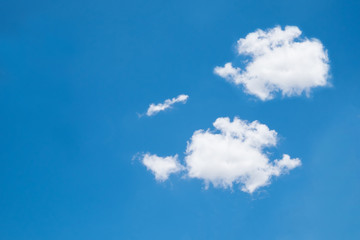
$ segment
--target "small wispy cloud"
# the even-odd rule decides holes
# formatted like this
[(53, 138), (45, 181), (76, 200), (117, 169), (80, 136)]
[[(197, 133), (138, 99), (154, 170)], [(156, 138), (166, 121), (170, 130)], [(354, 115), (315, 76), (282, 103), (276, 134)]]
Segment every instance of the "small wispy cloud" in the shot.
[(147, 154), (149, 153), (142, 155), (142, 162), (146, 167), (149, 170), (155, 175), (156, 180), (160, 181), (164, 181), (168, 179), (169, 175), (175, 173), (179, 172), (185, 168), (179, 163), (178, 159), (178, 155), (165, 157), (160, 157), (154, 154)]
[(182, 103), (186, 103), (186, 102), (189, 97), (188, 95), (182, 94), (178, 96), (171, 99), (168, 99), (163, 102), (164, 103), (153, 104), (155, 103), (150, 104), (150, 105), (146, 113), (147, 116), (151, 116), (156, 114), (167, 109), (172, 107), (173, 104), (181, 102)]

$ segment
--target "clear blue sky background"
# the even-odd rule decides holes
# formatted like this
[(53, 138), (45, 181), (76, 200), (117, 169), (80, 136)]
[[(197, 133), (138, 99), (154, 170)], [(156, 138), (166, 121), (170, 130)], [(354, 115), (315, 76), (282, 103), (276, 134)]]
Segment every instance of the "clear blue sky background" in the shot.
[[(360, 46), (360, 1), (311, 0), (307, 1), (207, 1), (203, 0), (165, 1), (108, 1), (12, 1), (0, 0), (0, 240), (31, 239), (41, 240), (86, 239), (343, 239), (360, 239)], [(280, 133), (280, 142), (276, 151), (301, 158), (303, 166), (280, 178), (251, 196), (238, 190), (211, 189), (205, 190), (201, 181), (171, 177), (168, 182), (159, 184), (140, 162), (131, 158), (138, 152), (150, 152), (165, 156), (179, 153), (182, 158), (187, 142), (195, 130), (210, 128), (215, 118), (235, 116), (252, 121), (258, 120)], [(297, 25), (308, 38), (315, 37), (321, 40), (329, 54), (333, 87), (316, 89), (310, 97), (279, 98), (265, 103), (257, 100), (213, 74), (213, 68), (235, 58), (235, 41), (258, 28), (264, 29), (276, 26)], [(177, 105), (171, 110), (150, 118), (138, 118), (137, 113), (144, 113), (151, 102), (156, 103), (183, 93), (191, 97), (186, 105)]]

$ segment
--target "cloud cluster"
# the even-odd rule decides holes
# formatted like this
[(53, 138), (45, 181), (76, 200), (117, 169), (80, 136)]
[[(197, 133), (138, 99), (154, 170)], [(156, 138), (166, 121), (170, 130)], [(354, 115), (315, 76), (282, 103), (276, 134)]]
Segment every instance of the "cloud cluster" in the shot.
[(296, 158), (292, 159), (289, 155), (284, 154), (281, 159), (270, 161), (268, 154), (263, 150), (270, 147), (275, 147), (277, 143), (277, 134), (275, 130), (270, 130), (267, 126), (256, 121), (249, 123), (238, 118), (236, 118), (231, 122), (229, 118), (219, 118), (213, 123), (215, 131), (205, 130), (201, 130), (195, 131), (188, 144), (185, 155), (185, 167), (180, 164), (177, 157), (166, 157), (162, 158), (155, 155), (145, 154), (143, 157), (143, 162), (155, 175), (156, 179), (161, 180), (166, 180), (171, 173), (184, 170), (187, 177), (200, 179), (204, 181), (207, 187), (211, 183), (215, 187), (232, 188), (234, 184), (240, 184), (242, 191), (250, 193), (263, 186), (270, 184), (271, 177), (280, 175), (288, 172), (288, 171), (301, 165), (300, 159)]
[[(277, 145), (277, 134), (276, 130), (270, 130), (268, 126), (257, 121), (249, 122), (235, 117), (232, 122), (228, 117), (219, 118), (213, 123), (214, 129), (200, 130), (195, 131), (187, 144), (184, 159), (180, 161), (178, 155), (162, 157), (148, 153), (141, 156), (142, 163), (155, 175), (157, 181), (166, 181), (171, 174), (182, 172), (185, 177), (198, 179), (202, 180), (207, 188), (211, 185), (220, 188), (233, 188), (236, 184), (243, 191), (251, 194), (258, 189), (270, 184), (272, 178), (285, 174), (302, 164), (300, 158), (292, 158), (285, 153), (278, 159), (274, 159), (269, 151)], [(329, 85), (329, 62), (326, 49), (318, 39), (301, 37), (302, 32), (295, 26), (287, 26), (283, 29), (279, 27), (266, 30), (258, 30), (249, 34), (244, 38), (239, 39), (237, 43), (237, 51), (243, 60), (241, 68), (234, 66), (231, 61), (222, 66), (215, 67), (214, 73), (234, 84), (243, 86), (245, 92), (255, 96), (264, 101), (269, 100), (280, 94), (287, 97), (305, 94), (309, 96), (311, 90), (316, 87), (321, 87)], [(167, 109), (177, 102), (186, 103), (188, 95), (180, 95), (159, 104), (151, 104), (146, 112), (146, 116), (151, 116)]]
[(291, 96), (300, 95), (305, 92), (308, 96), (311, 89), (315, 87), (319, 87), (328, 85), (329, 71), (328, 57), (325, 49), (320, 41), (316, 39), (312, 39), (300, 38), (302, 33), (298, 27), (294, 26), (286, 26), (283, 31), (279, 26), (266, 31), (260, 30), (250, 33), (244, 38), (239, 39), (237, 43), (237, 48), (238, 54), (250, 58), (245, 64), (244, 69), (234, 67), (231, 62), (227, 63), (222, 67), (215, 67), (214, 73), (237, 85), (242, 85), (247, 93), (255, 96), (265, 101), (273, 98), (276, 92), (280, 92), (284, 96)]
[(187, 100), (189, 96), (184, 94), (182, 94), (174, 98), (165, 100), (163, 103), (155, 104), (150, 104), (150, 105), (146, 113), (147, 116), (151, 116), (156, 114), (161, 111), (163, 111), (167, 109), (172, 107), (172, 105), (179, 102), (186, 103)]

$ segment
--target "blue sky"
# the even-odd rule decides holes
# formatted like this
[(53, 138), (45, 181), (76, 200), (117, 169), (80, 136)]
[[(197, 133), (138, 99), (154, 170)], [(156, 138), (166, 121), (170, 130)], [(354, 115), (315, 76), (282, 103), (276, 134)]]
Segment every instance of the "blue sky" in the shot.
[[(359, 77), (360, 5), (358, 1), (147, 1), (2, 1), (0, 5), (0, 208), (0, 239), (255, 239), (360, 239), (360, 84)], [(276, 157), (284, 152), (301, 159), (302, 165), (288, 174), (273, 178), (270, 185), (263, 187), (251, 194), (240, 191), (239, 186), (228, 189), (209, 187), (206, 191), (204, 181), (172, 174), (167, 181), (159, 182), (134, 155), (148, 152), (162, 156), (178, 155), (183, 162), (187, 143), (196, 129), (210, 129), (218, 117), (237, 117), (251, 122), (257, 120), (278, 132), (278, 144), (271, 150)], [(319, 39), (328, 52), (332, 87), (323, 87), (312, 89), (310, 96), (278, 97), (268, 101), (260, 100), (214, 74), (214, 68), (236, 60), (236, 41), (257, 29), (272, 28), (276, 26), (297, 26), (305, 37)], [(190, 95), (186, 104), (176, 104), (173, 108), (150, 117), (142, 117), (151, 103), (159, 103), (181, 94)]]

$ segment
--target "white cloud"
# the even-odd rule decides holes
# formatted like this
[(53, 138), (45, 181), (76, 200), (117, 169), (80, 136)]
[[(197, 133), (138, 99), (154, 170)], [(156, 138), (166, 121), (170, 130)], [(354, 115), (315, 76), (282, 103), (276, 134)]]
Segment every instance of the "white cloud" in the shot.
[(235, 117), (232, 123), (228, 118), (218, 118), (213, 125), (219, 132), (215, 132), (200, 130), (195, 132), (192, 137), (186, 151), (187, 155), (185, 159), (189, 177), (203, 179), (207, 185), (211, 183), (216, 187), (232, 187), (234, 183), (240, 183), (243, 191), (251, 193), (260, 187), (268, 185), (272, 176), (278, 176), (300, 165), (301, 161), (298, 158), (292, 159), (287, 155), (283, 155), (282, 159), (270, 162), (268, 155), (263, 151), (267, 147), (271, 147), (276, 146), (277, 140), (277, 134), (275, 130), (270, 130), (267, 126), (256, 121), (249, 123)]
[(167, 180), (170, 174), (178, 172), (182, 170), (183, 170), (183, 166), (179, 163), (177, 155), (173, 156), (164, 157), (160, 157), (156, 155), (146, 154), (144, 154), (143, 157), (142, 162), (147, 168), (149, 170), (155, 175), (156, 180), (160, 181), (164, 181)]
[(187, 100), (189, 96), (184, 94), (182, 94), (175, 98), (165, 100), (163, 103), (155, 104), (150, 104), (150, 105), (146, 113), (147, 116), (151, 116), (156, 114), (161, 111), (163, 111), (167, 109), (172, 107), (172, 105), (179, 102), (186, 103)]
[[(277, 134), (275, 130), (270, 130), (267, 126), (256, 121), (249, 123), (238, 118), (236, 118), (231, 122), (229, 118), (218, 118), (213, 125), (217, 131), (203, 130), (195, 131), (186, 149), (185, 166), (186, 175), (190, 178), (195, 178), (203, 180), (208, 187), (210, 183), (215, 187), (232, 188), (234, 184), (240, 184), (242, 191), (250, 193), (263, 186), (270, 184), (271, 178), (288, 172), (288, 171), (301, 165), (301, 161), (297, 158), (291, 159), (289, 155), (284, 154), (281, 159), (270, 161), (268, 154), (264, 150), (270, 147), (275, 147), (277, 143)], [(154, 162), (161, 162), (166, 158), (168, 162), (172, 162), (172, 168), (168, 167), (167, 169), (176, 169), (176, 172), (184, 169), (177, 161), (177, 156), (164, 158), (160, 158), (155, 155), (145, 155), (143, 161), (146, 166), (154, 172), (157, 179), (160, 179), (160, 172), (164, 172), (168, 173), (170, 171), (156, 170), (148, 165), (155, 166)], [(163, 180), (167, 179), (168, 174), (163, 174)], [(149, 158), (154, 158), (150, 162)]]
[(329, 68), (327, 52), (324, 48), (321, 42), (317, 39), (299, 38), (302, 33), (298, 27), (294, 26), (286, 26), (283, 31), (279, 26), (265, 31), (260, 30), (250, 33), (244, 38), (239, 39), (237, 43), (238, 54), (251, 57), (249, 61), (245, 63), (245, 68), (243, 69), (233, 66), (232, 62), (226, 63), (224, 67), (215, 67), (214, 73), (237, 85), (243, 85), (246, 93), (254, 95), (262, 100), (268, 100), (273, 98), (276, 92), (281, 92), (283, 96), (290, 96), (301, 95), (304, 91), (308, 96), (311, 89), (315, 87), (328, 86)]

